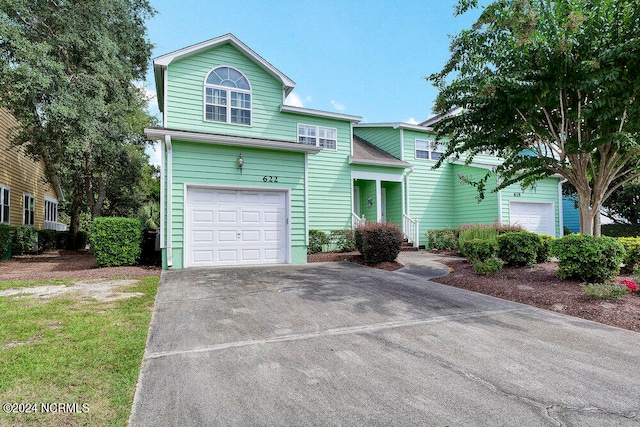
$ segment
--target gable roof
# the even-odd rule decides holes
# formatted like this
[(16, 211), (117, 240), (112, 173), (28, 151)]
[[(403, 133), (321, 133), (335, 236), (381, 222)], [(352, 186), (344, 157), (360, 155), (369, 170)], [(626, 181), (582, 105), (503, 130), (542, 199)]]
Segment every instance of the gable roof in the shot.
[(462, 112), (463, 108), (461, 107), (455, 107), (439, 115), (430, 118), (418, 124), (420, 126), (428, 127), (436, 123), (449, 117), (457, 116)]
[(295, 82), (277, 69), (271, 64), (232, 34), (230, 33), (205, 41), (180, 49), (158, 57), (153, 60), (156, 88), (159, 108), (162, 112), (164, 109), (164, 79), (165, 71), (171, 62), (226, 44), (230, 44), (240, 51), (278, 80), (282, 82), (285, 97), (292, 91), (295, 86)]
[(350, 163), (374, 165), (407, 168), (412, 165), (395, 157), (389, 153), (360, 137), (353, 135), (353, 155), (349, 158)]

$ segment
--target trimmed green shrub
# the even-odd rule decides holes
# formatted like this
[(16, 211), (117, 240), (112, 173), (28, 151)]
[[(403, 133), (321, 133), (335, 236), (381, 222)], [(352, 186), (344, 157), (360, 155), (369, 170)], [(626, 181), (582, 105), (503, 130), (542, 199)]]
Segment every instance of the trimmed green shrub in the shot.
[(38, 247), (37, 232), (33, 228), (21, 226), (22, 227), (14, 227), (12, 250), (13, 255), (20, 255), (28, 253), (33, 253), (37, 252)]
[(508, 232), (497, 237), (498, 251), (498, 256), (509, 265), (514, 266), (524, 266), (534, 264), (536, 261), (539, 248), (541, 244), (540, 240), (537, 234), (524, 231), (519, 232)]
[(459, 230), (456, 228), (452, 229), (449, 228), (445, 229), (436, 229), (428, 230), (426, 234), (428, 239), (427, 248), (443, 251), (454, 251), (458, 249)]
[(540, 245), (539, 243), (538, 249), (536, 255), (536, 263), (543, 263), (548, 261), (550, 257), (551, 252), (551, 248), (552, 242), (556, 239), (552, 236), (548, 235), (538, 235)]
[(592, 283), (584, 283), (580, 285), (582, 290), (585, 294), (591, 298), (598, 299), (619, 299), (628, 293), (627, 289), (624, 287), (612, 284)]
[(460, 249), (469, 262), (483, 262), (495, 256), (498, 248), (497, 243), (495, 238), (486, 240), (478, 239), (467, 240)]
[(96, 259), (98, 266), (116, 266), (133, 265), (137, 264), (141, 254), (142, 232), (142, 224), (139, 218), (102, 217), (94, 219), (91, 232), (91, 243)]
[(499, 258), (492, 257), (484, 261), (479, 261), (473, 264), (473, 271), (478, 274), (483, 275), (492, 275), (496, 274), (501, 271), (503, 267), (503, 263)]
[(623, 263), (625, 264), (625, 270), (629, 272), (634, 268), (634, 266), (640, 262), (640, 237), (622, 237), (617, 239), (625, 247), (626, 253)]
[(638, 264), (637, 264), (633, 267), (632, 271), (632, 275), (637, 283), (640, 283), (640, 265)]
[(62, 232), (64, 237), (64, 245), (65, 249), (70, 250), (81, 250), (85, 249), (89, 240), (89, 234), (85, 231), (79, 230), (76, 235), (75, 242), (72, 235), (69, 231)]
[(39, 252), (43, 251), (59, 249), (57, 245), (58, 241), (58, 236), (57, 236), (59, 232), (55, 230), (37, 230), (38, 246), (38, 250)]
[(9, 245), (12, 239), (12, 232), (11, 234), (12, 227), (8, 225), (0, 223), (0, 260), (4, 259), (6, 254), (8, 256)]
[(559, 259), (559, 269), (558, 273), (561, 278), (574, 277), (587, 282), (602, 283), (606, 282), (619, 273), (621, 264), (624, 259), (625, 253), (624, 246), (613, 238), (605, 236), (595, 237), (590, 235), (572, 234), (555, 240), (552, 245), (551, 253)]
[(336, 247), (338, 251), (343, 252), (351, 252), (356, 250), (355, 239), (355, 233), (353, 229), (344, 229), (342, 230), (331, 230), (330, 232), (329, 239), (332, 245)]
[(393, 223), (368, 223), (355, 229), (356, 237), (356, 241), (360, 251), (366, 262), (370, 263), (389, 262), (395, 261), (400, 251), (403, 239), (403, 235), (401, 229)]
[(326, 233), (319, 230), (309, 230), (309, 243), (307, 249), (307, 254), (312, 254), (322, 252), (323, 246), (329, 244), (329, 239)]
[(640, 236), (640, 224), (603, 224), (601, 227), (601, 234), (606, 236), (615, 237), (636, 237)]

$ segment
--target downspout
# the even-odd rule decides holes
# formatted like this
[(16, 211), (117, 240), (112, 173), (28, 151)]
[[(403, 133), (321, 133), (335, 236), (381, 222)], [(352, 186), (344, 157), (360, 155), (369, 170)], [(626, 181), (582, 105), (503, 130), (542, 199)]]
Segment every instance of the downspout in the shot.
[(171, 135), (165, 135), (165, 143), (167, 150), (167, 240), (166, 248), (167, 252), (167, 266), (171, 268), (173, 264), (172, 243), (172, 150)]
[(162, 140), (159, 140), (161, 153), (160, 160), (160, 215), (160, 232), (159, 230), (160, 249), (164, 249), (166, 247), (165, 238), (166, 235), (165, 230), (165, 211), (166, 193), (165, 195), (166, 188), (165, 179), (166, 175), (165, 170), (165, 145)]
[(556, 237), (561, 237), (564, 233), (563, 212), (563, 208), (562, 185), (569, 180), (565, 179), (564, 179), (558, 182), (558, 202), (559, 228), (558, 235), (560, 235)]
[(497, 194), (498, 206), (498, 222), (501, 226), (503, 217), (502, 212), (502, 190), (498, 190)]

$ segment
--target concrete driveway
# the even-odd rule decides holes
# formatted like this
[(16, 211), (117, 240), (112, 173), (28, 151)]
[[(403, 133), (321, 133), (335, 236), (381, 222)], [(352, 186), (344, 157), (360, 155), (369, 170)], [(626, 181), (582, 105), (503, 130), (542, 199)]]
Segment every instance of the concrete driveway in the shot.
[(163, 272), (130, 422), (133, 426), (301, 425), (554, 426), (640, 426), (640, 334), (554, 313), (430, 282), (425, 279), (442, 273), (442, 268), (416, 253), (403, 260), (408, 267), (398, 272), (385, 272), (347, 263), (312, 264), (299, 266), (199, 269)]

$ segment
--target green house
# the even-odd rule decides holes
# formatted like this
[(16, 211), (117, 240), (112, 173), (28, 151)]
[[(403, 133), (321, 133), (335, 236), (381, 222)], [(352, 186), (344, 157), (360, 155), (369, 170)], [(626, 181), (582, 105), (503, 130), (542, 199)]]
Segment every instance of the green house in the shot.
[(296, 85), (292, 80), (230, 33), (156, 58), (154, 68), (158, 103), (163, 115), (162, 125), (144, 130), (150, 139), (160, 141), (162, 149), (161, 206), (161, 225), (160, 234), (164, 268), (273, 263), (305, 263), (309, 229), (326, 231), (349, 228), (367, 221), (392, 222), (400, 226), (408, 240), (416, 245), (424, 244), (426, 230), (468, 223), (518, 223), (533, 231), (557, 236), (562, 230), (559, 179), (548, 178), (523, 191), (519, 186), (490, 194), (478, 204), (475, 188), (463, 183), (462, 177), (475, 177), (498, 164), (500, 159), (490, 155), (481, 156), (470, 166), (451, 162), (436, 170), (431, 170), (443, 150), (434, 144), (429, 120), (417, 126), (405, 123), (361, 123), (361, 117), (286, 105), (283, 101)]

